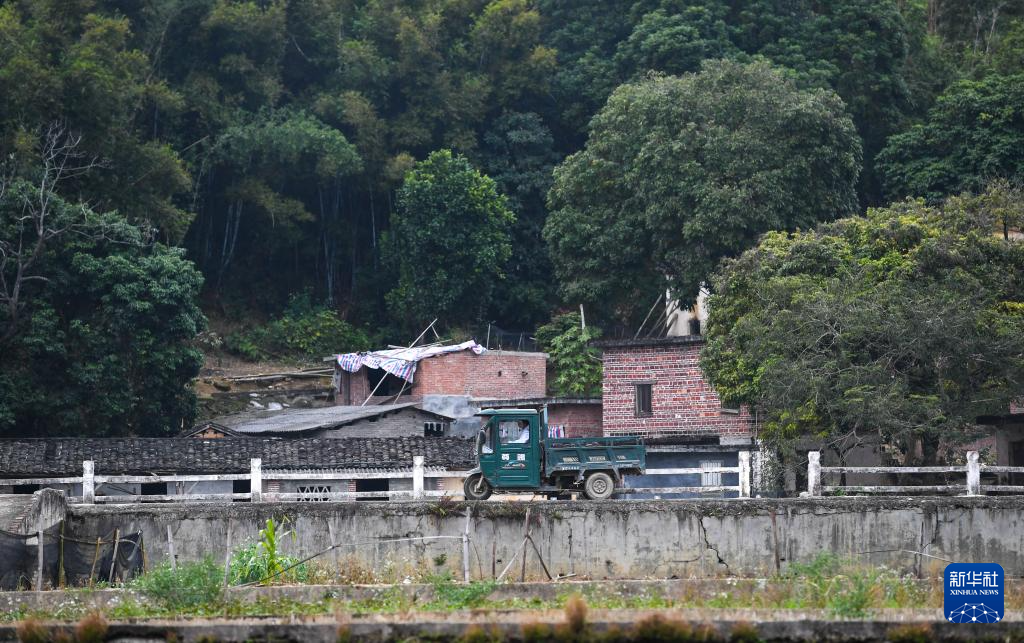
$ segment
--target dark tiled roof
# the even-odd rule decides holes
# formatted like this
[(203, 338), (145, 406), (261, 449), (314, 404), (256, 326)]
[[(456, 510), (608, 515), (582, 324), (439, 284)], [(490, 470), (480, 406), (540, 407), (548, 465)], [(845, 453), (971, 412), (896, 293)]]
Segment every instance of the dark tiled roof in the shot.
[(415, 455), (425, 455), (425, 465), (463, 471), (475, 466), (472, 440), (459, 438), (399, 437), (395, 438), (291, 439), (223, 438), (219, 439), (177, 438), (59, 438), (16, 440), (0, 440), (0, 477), (65, 476), (81, 475), (83, 460), (94, 460), (96, 473), (129, 475), (160, 474), (205, 474), (249, 472), (251, 458), (262, 458), (262, 467), (277, 469), (342, 468), (409, 468)]

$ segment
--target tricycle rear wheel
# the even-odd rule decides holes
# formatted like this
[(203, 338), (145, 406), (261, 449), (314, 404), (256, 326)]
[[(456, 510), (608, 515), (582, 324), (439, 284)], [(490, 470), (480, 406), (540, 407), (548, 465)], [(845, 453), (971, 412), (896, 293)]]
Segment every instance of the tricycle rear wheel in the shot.
[(476, 473), (466, 478), (464, 485), (464, 492), (466, 500), (486, 500), (492, 495), (492, 488), (489, 482), (483, 477), (482, 473)]
[(584, 484), (584, 492), (587, 498), (593, 500), (605, 500), (611, 497), (614, 491), (614, 482), (610, 475), (604, 472), (594, 472), (587, 477)]

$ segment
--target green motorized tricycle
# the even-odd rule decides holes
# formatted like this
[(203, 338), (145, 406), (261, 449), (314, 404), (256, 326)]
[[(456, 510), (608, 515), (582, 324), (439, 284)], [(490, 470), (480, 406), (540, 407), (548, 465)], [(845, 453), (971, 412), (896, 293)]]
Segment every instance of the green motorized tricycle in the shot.
[(484, 418), (476, 440), (477, 467), (471, 471), (464, 484), (466, 500), (484, 500), (494, 493), (537, 493), (554, 497), (580, 491), (589, 499), (601, 500), (610, 498), (625, 475), (635, 475), (644, 473), (646, 454), (642, 439), (634, 437), (565, 438), (549, 436), (546, 412), (529, 409), (486, 409), (477, 414)]

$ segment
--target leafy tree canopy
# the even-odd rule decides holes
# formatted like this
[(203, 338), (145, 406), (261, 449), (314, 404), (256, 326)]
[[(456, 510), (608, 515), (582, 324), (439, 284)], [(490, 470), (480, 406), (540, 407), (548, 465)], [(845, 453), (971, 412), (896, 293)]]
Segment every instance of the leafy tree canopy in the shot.
[(386, 258), (397, 274), (397, 285), (387, 295), (387, 304), (404, 329), (421, 328), (435, 317), (448, 324), (482, 321), (511, 253), (509, 229), (515, 221), (515, 215), (508, 209), (506, 199), (497, 190), (493, 180), (479, 173), (465, 157), (441, 149), (418, 163), (407, 175), (398, 193), (398, 203), (390, 232), (383, 241), (387, 253)]
[(723, 399), (755, 406), (764, 418), (763, 438), (778, 445), (806, 436), (818, 437), (841, 453), (860, 437), (879, 436), (911, 459), (937, 460), (939, 448), (972, 439), (979, 416), (1004, 414), (1024, 385), (1024, 244), (1005, 238), (1004, 228), (1019, 226), (1024, 219), (1020, 193), (1001, 185), (978, 197), (953, 197), (937, 208), (912, 199), (800, 233), (769, 232), (757, 247), (726, 263), (715, 279), (702, 367)]
[(992, 180), (1000, 178), (1021, 180), (1024, 176), (1024, 73), (1012, 75), (991, 74), (980, 80), (963, 80), (952, 85), (940, 96), (924, 121), (890, 138), (878, 160), (888, 193), (894, 197), (921, 196), (933, 201), (965, 191), (979, 192)]
[(808, 227), (821, 220), (851, 214), (857, 207), (855, 187), (860, 165), (860, 143), (839, 97), (829, 90), (802, 91), (769, 63), (706, 62), (701, 72), (680, 77), (657, 77), (618, 88), (592, 123), (586, 149), (569, 157), (557, 168), (549, 199), (552, 211), (544, 232), (566, 299), (584, 303), (624, 322), (642, 313), (666, 286), (682, 301), (692, 300), (720, 260), (750, 247), (766, 230)]
[[(0, 200), (0, 242), (19, 238), (26, 247), (33, 247), (40, 234), (34, 225), (25, 225), (26, 216), (37, 222), (28, 205), (47, 199), (46, 231), (62, 231), (59, 236), (49, 235), (30, 266), (32, 279), (22, 281), (17, 318), (4, 317), (6, 324), (15, 324), (0, 343), (0, 434), (11, 437), (58, 435), (171, 435), (190, 424), (195, 414), (195, 398), (186, 385), (197, 375), (203, 357), (190, 343), (206, 322), (196, 303), (203, 279), (181, 250), (150, 241), (143, 232), (116, 214), (97, 214), (85, 206), (72, 204), (23, 180), (9, 183)], [(3, 261), (3, 285), (16, 283), (17, 261)]]

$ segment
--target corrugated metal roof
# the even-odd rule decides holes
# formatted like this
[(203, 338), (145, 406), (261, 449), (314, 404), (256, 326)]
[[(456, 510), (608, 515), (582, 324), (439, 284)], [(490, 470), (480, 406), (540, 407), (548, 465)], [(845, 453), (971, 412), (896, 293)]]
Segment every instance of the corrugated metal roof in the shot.
[[(338, 428), (358, 421), (384, 416), (416, 407), (417, 403), (404, 403), (400, 404), (364, 406), (334, 406), (306, 409), (288, 409), (277, 411), (253, 411), (212, 419), (210, 423), (222, 425), (236, 432), (251, 435), (270, 435), (300, 433), (310, 431)], [(447, 421), (453, 418), (432, 412), (416, 409), (428, 414)]]

